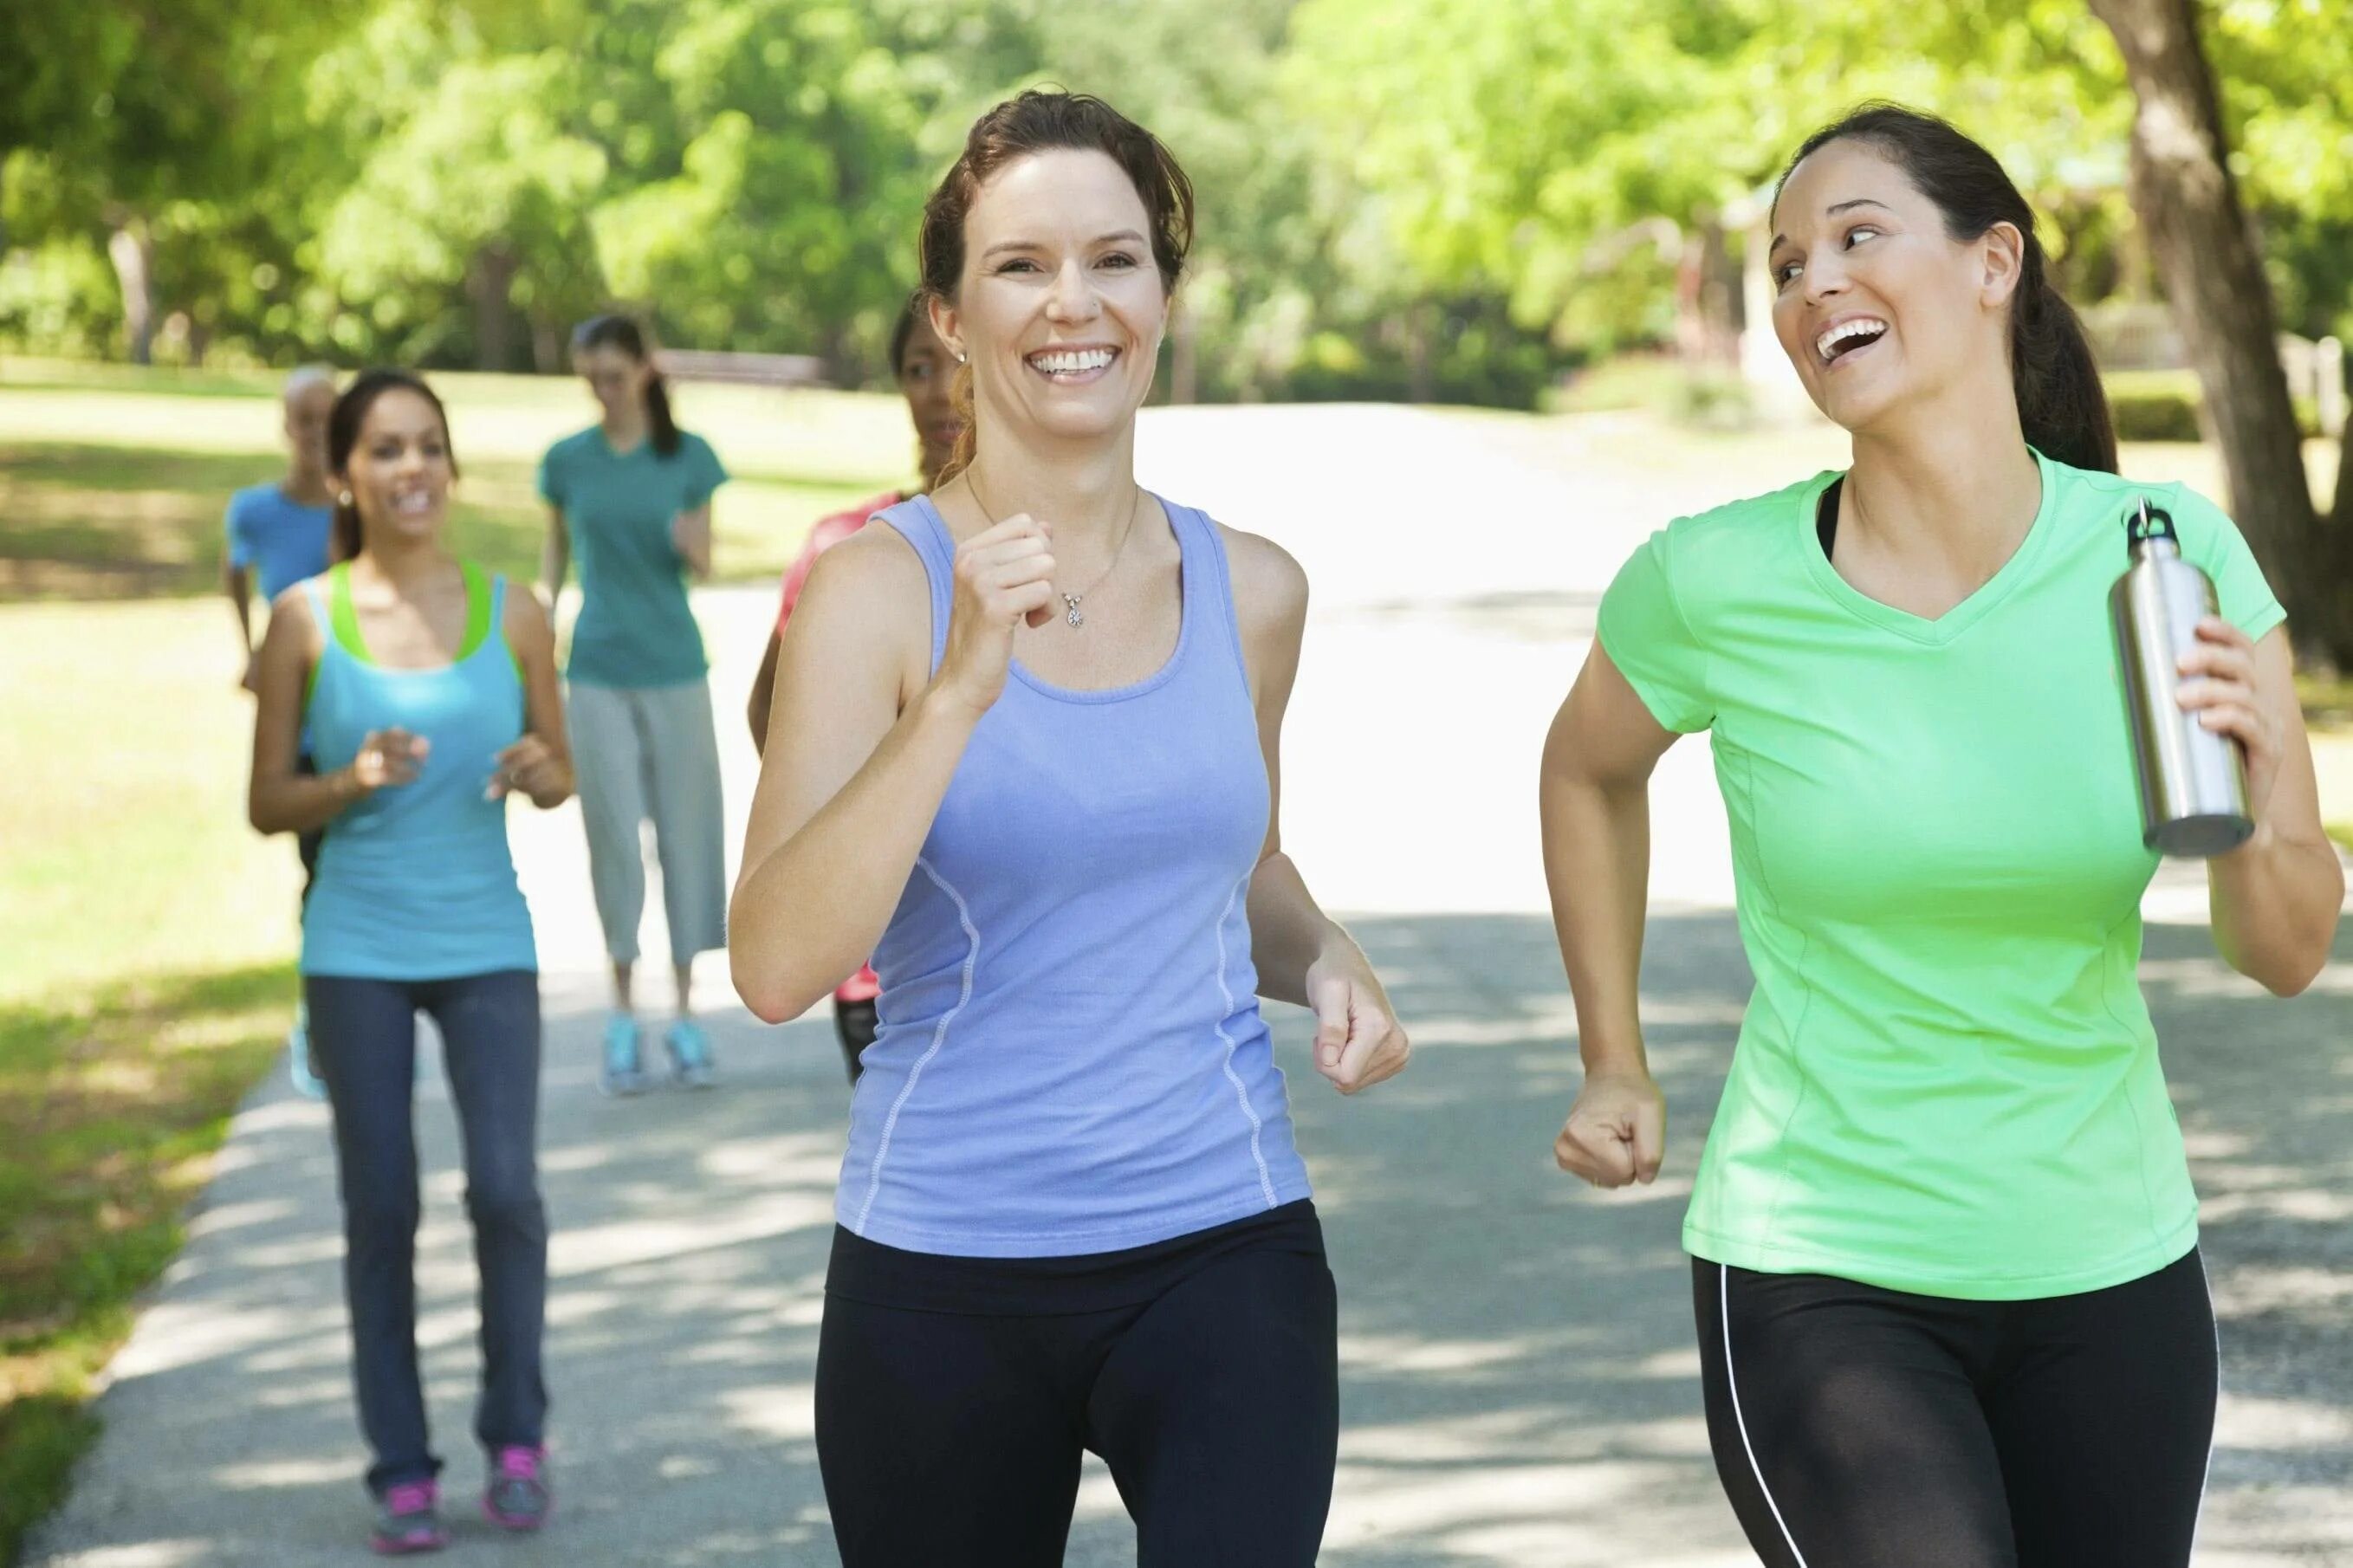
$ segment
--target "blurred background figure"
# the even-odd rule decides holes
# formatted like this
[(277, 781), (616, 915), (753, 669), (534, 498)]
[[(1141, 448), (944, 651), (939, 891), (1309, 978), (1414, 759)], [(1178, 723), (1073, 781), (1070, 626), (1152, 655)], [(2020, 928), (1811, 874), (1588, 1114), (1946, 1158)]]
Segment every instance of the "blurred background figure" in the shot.
[(574, 333), (574, 364), (603, 411), (598, 424), (555, 443), (540, 464), (539, 492), (551, 507), (542, 589), (553, 618), (572, 555), (577, 554), (583, 602), (572, 632), (566, 678), (595, 898), (612, 967), (613, 1002), (604, 1036), (602, 1085), (613, 1095), (637, 1094), (647, 1087), (632, 984), (646, 892), (641, 824), (653, 823), (676, 986), (676, 1016), (663, 1037), (677, 1081), (699, 1089), (712, 1083), (712, 1046), (691, 1010), (691, 964), (697, 953), (723, 947), (726, 897), (721, 774), (703, 645), (686, 595), (688, 578), (707, 578), (712, 567), (712, 495), (729, 478), (707, 441), (678, 427), (643, 330), (627, 316), (598, 315)]

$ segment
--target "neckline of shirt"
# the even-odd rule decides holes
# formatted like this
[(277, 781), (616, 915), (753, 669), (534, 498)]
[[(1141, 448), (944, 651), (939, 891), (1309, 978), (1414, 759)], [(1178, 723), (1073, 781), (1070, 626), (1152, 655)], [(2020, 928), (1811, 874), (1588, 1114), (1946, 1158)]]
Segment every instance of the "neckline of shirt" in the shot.
[(1810, 574), (1826, 593), (1860, 619), (1922, 644), (1941, 645), (1953, 641), (1987, 617), (2023, 580), (2053, 529), (2059, 487), (2052, 460), (2031, 447), (2041, 481), (2041, 494), (2035, 517), (2016, 549), (1988, 581), (1936, 618), (1923, 617), (1876, 599), (1846, 581), (1822, 550), (1817, 530), (1819, 500), (1831, 483), (1846, 478), (1850, 470), (1826, 471), (1801, 489), (1792, 514)]

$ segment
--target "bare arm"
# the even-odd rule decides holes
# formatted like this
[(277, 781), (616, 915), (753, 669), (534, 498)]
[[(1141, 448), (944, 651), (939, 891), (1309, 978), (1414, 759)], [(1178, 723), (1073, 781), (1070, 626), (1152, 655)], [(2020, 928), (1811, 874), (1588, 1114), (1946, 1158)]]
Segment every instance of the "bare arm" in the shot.
[(1663, 1144), (1663, 1107), (1649, 1072), (1638, 1016), (1639, 973), (1645, 922), (1649, 866), (1649, 779), (1658, 761), (1678, 737), (1657, 721), (1597, 640), (1547, 734), (1539, 780), (1543, 855), (1559, 943), (1576, 1008), (1586, 1084), (1555, 1147), (1562, 1166), (1599, 1184), (1614, 1186), (1654, 1177)]
[(549, 510), (549, 525), (543, 547), (539, 595), (551, 623), (554, 620), (569, 563), (568, 529), (562, 507), (551, 504)]
[(747, 707), (747, 720), (756, 754), (764, 755), (781, 647), (781, 633), (773, 626), (759, 667), (753, 683)]
[(1293, 559), (1269, 541), (1227, 530), (1226, 540), (1269, 787), (1269, 832), (1248, 890), (1247, 908), (1260, 995), (1313, 1008), (1318, 1018), (1314, 1065), (1344, 1093), (1353, 1093), (1393, 1076), (1407, 1065), (1410, 1045), (1370, 962), (1346, 931), (1323, 912), (1281, 841), (1281, 733), (1302, 649), (1309, 595), (1308, 579)]
[(573, 795), (575, 781), (555, 661), (553, 632), (545, 611), (531, 595), (510, 593), (505, 596), (502, 631), (521, 669), (525, 695), (525, 734), (501, 753), (491, 792), (522, 791), (541, 809), (553, 809)]
[(2184, 683), (2185, 704), (2213, 713), (2213, 727), (2238, 739), (2245, 749), (2255, 833), (2243, 846), (2210, 861), (2210, 916), (2217, 949), (2231, 966), (2279, 995), (2294, 995), (2307, 987), (2328, 960), (2345, 894), (2341, 864), (2322, 824), (2312, 752), (2294, 684), (2292, 652), (2284, 627), (2275, 627), (2255, 645), (2225, 622), (2214, 621), (2196, 660), (2201, 679)]
[(927, 589), (920, 560), (896, 532), (877, 530), (847, 542), (819, 561), (783, 640), (771, 722), (796, 741), (763, 763), (729, 919), (729, 949), (735, 988), (753, 1012), (769, 1023), (794, 1017), (860, 966), (884, 931), (975, 727), (1003, 689), (1016, 620), (1044, 615), (1052, 567), (1041, 528), (1025, 515), (1010, 518), (960, 547), (947, 653), (937, 676), (925, 680), (930, 643)]
[(258, 690), (258, 674), (251, 626), (250, 602), (252, 591), (251, 575), (247, 567), (226, 563), (223, 570), (223, 587), (231, 603), (239, 628), (241, 651), (241, 684), (248, 690)]
[(712, 524), (711, 505), (707, 502), (702, 506), (681, 513), (674, 518), (671, 528), (671, 540), (690, 575), (698, 582), (707, 579), (711, 574), (712, 558)]

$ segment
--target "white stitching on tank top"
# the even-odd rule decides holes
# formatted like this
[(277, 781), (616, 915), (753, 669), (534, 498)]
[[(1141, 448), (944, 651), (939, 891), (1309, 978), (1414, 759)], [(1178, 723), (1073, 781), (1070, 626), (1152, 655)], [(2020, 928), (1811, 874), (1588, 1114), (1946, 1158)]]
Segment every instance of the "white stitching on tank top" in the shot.
[(1255, 873), (1255, 867), (1233, 889), (1215, 927), (1219, 960), (1217, 975), (1224, 1007), (1214, 1028), (1225, 1049), (1223, 1072), (1235, 1089), (1240, 1108), (1250, 1126), (1250, 1149), (1267, 1208), (1278, 1206), (1276, 1194), (1261, 1145), (1262, 1121), (1250, 1104), (1246, 1087), (1232, 1067), (1237, 1043), (1225, 1026), (1236, 1005), (1227, 975), (1228, 960), (1224, 925)]
[(971, 998), (981, 938), (962, 896), (926, 861), (919, 856), (914, 865), (953, 901), (969, 946), (961, 971), (961, 990), (956, 1003), (939, 1017), (930, 1047), (912, 1068), (907, 1080), (888, 1112), (870, 1170), (870, 1187), (852, 1230), (862, 1236), (879, 1193), (880, 1183), (896, 1123), (925, 1068), (940, 1051), (947, 1037), (949, 1027)]

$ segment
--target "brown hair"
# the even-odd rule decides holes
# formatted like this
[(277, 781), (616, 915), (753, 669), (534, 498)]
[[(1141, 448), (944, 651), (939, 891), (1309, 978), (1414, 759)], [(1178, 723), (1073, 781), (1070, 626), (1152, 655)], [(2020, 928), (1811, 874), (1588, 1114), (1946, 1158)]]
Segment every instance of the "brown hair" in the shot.
[[(608, 313), (593, 317), (576, 326), (571, 342), (576, 353), (611, 346), (639, 364), (650, 363), (652, 357), (646, 332), (634, 319), (621, 314)], [(659, 458), (672, 458), (681, 447), (681, 434), (675, 422), (667, 392), (666, 380), (657, 368), (649, 377), (643, 397), (649, 423), (650, 446)]]
[[(1166, 291), (1173, 292), (1181, 276), (1194, 233), (1195, 200), (1191, 183), (1169, 150), (1153, 134), (1092, 95), (1031, 89), (997, 105), (974, 122), (962, 153), (926, 203), (921, 230), (919, 305), (955, 299), (965, 266), (965, 225), (979, 189), (998, 170), (1027, 156), (1054, 150), (1095, 151), (1111, 157), (1129, 176), (1148, 214), (1152, 251)], [(976, 439), (970, 367), (961, 364), (953, 383), (952, 400), (963, 428), (939, 481), (946, 482), (973, 461)]]
[(2010, 304), (2009, 353), (2014, 392), (2026, 441), (2044, 455), (2073, 468), (2115, 473), (2118, 466), (2116, 442), (2102, 382), (2080, 319), (2051, 281), (2032, 209), (1989, 150), (1947, 121), (1894, 103), (1872, 102), (1860, 107), (1806, 139), (1777, 183), (1774, 199), (1799, 163), (1823, 146), (1840, 140), (1860, 141), (1895, 164), (1942, 213), (1947, 236), (1958, 242), (1975, 241), (1999, 222), (2011, 223), (2022, 238), (2022, 273)]
[[(439, 419), (453, 479), (459, 471), (446, 409), (431, 387), (421, 377), (402, 369), (375, 368), (364, 371), (338, 398), (331, 413), (328, 428), (329, 470), (337, 477), (345, 476), (368, 412), (382, 395), (396, 389), (416, 393), (429, 404)], [(332, 518), (330, 561), (340, 563), (355, 559), (363, 546), (362, 521), (355, 502), (347, 489), (338, 499)]]

